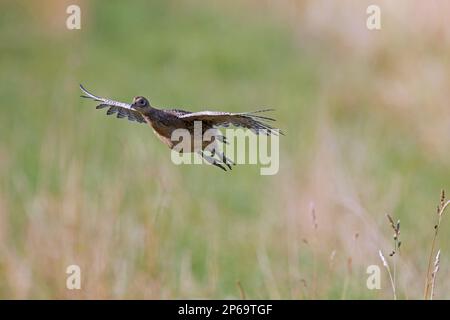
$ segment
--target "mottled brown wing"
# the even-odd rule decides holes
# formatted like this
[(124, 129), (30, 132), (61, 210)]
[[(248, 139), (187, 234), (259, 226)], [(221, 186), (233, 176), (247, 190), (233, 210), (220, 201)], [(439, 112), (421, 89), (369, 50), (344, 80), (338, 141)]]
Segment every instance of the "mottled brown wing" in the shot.
[(178, 109), (164, 109), (163, 111), (174, 115), (178, 117), (180, 117), (188, 114), (192, 114), (192, 112), (184, 110)]
[(283, 134), (281, 131), (272, 127), (263, 121), (275, 121), (274, 119), (267, 117), (255, 114), (270, 110), (259, 110), (254, 112), (240, 113), (234, 113), (210, 111), (205, 111), (186, 114), (178, 117), (181, 119), (188, 121), (201, 121), (213, 127), (227, 127), (230, 125), (246, 128), (251, 130), (257, 134), (263, 133), (268, 135), (272, 134), (276, 135), (278, 131)]
[(83, 95), (80, 97), (91, 99), (95, 101), (102, 102), (96, 106), (96, 110), (97, 109), (109, 108), (106, 114), (109, 115), (117, 114), (117, 118), (123, 118), (127, 117), (131, 121), (136, 121), (140, 123), (146, 123), (146, 122), (142, 115), (138, 112), (132, 109), (130, 104), (125, 103), (112, 100), (100, 97), (93, 94), (89, 92), (80, 84), (80, 88), (85, 95)]

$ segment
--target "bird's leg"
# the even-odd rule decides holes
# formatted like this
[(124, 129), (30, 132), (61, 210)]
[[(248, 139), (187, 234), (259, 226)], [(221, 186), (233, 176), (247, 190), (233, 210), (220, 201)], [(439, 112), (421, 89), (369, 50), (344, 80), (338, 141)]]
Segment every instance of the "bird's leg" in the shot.
[[(218, 159), (221, 163), (219, 164), (223, 164), (227, 165), (230, 170), (232, 170), (232, 167), (228, 164), (230, 163), (234, 164), (233, 162), (224, 156), (224, 154), (219, 151), (217, 145), (213, 145), (211, 148), (211, 145), (207, 147), (203, 152), (207, 150), (208, 151), (210, 152), (212, 158), (217, 162)], [(216, 154), (218, 155), (219, 159), (215, 158)], [(229, 161), (229, 163), (226, 162)]]
[(231, 165), (235, 165), (235, 163), (225, 156), (221, 151), (217, 150), (218, 147), (215, 147), (210, 150), (211, 154), (211, 158), (212, 156), (214, 158), (217, 153), (217, 155), (223, 164), (227, 165), (230, 170), (232, 170), (232, 169)]
[(203, 152), (205, 151), (201, 151), (197, 152), (202, 156), (202, 158), (206, 160), (209, 163), (220, 168), (225, 171), (226, 171), (226, 168), (224, 167), (219, 163), (218, 163), (217, 159), (214, 158), (210, 156), (208, 156)]
[(235, 163), (224, 155), (225, 154), (217, 150), (215, 150), (217, 154), (220, 158), (224, 164), (228, 166), (231, 171), (232, 169), (231, 165), (235, 165)]

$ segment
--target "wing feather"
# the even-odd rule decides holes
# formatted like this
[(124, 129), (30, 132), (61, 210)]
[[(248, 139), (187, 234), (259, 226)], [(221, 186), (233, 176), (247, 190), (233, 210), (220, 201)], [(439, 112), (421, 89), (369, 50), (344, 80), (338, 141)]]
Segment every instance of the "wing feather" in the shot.
[(114, 106), (111, 106), (108, 110), (106, 114), (109, 115), (110, 115), (114, 114), (118, 112), (118, 107)]
[(205, 111), (185, 114), (178, 117), (187, 121), (200, 121), (210, 123), (211, 126), (222, 127), (228, 127), (230, 124), (237, 127), (241, 127), (249, 129), (258, 134), (262, 133), (267, 135), (279, 133), (284, 134), (263, 121), (275, 121), (275, 119), (253, 114), (256, 113), (262, 112), (270, 110), (258, 110), (253, 112), (239, 113), (234, 113), (211, 111)]
[(96, 106), (96, 109), (101, 109), (109, 107), (106, 114), (108, 115), (112, 115), (117, 113), (117, 118), (127, 118), (131, 121), (136, 121), (140, 123), (144, 123), (146, 122), (142, 115), (138, 112), (132, 109), (130, 104), (112, 100), (97, 96), (93, 94), (88, 91), (80, 84), (80, 88), (84, 94), (80, 97), (91, 99), (98, 102), (102, 102)]
[(117, 118), (122, 118), (127, 117), (127, 115), (126, 110), (128, 109), (119, 108), (117, 115)]

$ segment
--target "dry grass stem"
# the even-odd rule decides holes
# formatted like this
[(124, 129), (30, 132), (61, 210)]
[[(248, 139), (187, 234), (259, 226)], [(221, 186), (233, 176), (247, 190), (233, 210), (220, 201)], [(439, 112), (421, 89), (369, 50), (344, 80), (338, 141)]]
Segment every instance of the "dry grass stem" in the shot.
[[(317, 247), (319, 245), (318, 240), (318, 224), (314, 202), (310, 202), (310, 210), (312, 221), (314, 231), (313, 238), (313, 246)], [(317, 293), (317, 285), (318, 287), (317, 280), (317, 263), (318, 265), (317, 257), (316, 248), (312, 248), (313, 256), (313, 271), (312, 292), (312, 298), (315, 298)]]
[(397, 220), (397, 222), (394, 222), (394, 219), (388, 214), (386, 214), (386, 215), (391, 226), (394, 232), (393, 236), (394, 242), (394, 248), (389, 255), (393, 260), (393, 284), (396, 289), (397, 283), (397, 260), (396, 256), (398, 255), (400, 249), (401, 243), (399, 236), (400, 238), (400, 220)]
[(434, 269), (431, 276), (432, 278), (431, 288), (430, 295), (430, 300), (432, 300), (434, 295), (435, 282), (437, 273), (439, 271), (440, 259), (440, 251), (439, 249), (435, 259), (434, 265)]
[(241, 300), (246, 300), (246, 295), (244, 290), (242, 286), (240, 281), (237, 281), (237, 285), (240, 295)]
[(397, 298), (396, 293), (396, 289), (392, 275), (389, 265), (383, 254), (381, 250), (379, 250), (379, 255), (384, 267), (385, 267), (388, 273), (391, 285), (393, 292), (393, 296), (395, 301)]
[(450, 199), (446, 201), (445, 192), (446, 191), (442, 190), (441, 195), (440, 202), (437, 208), (437, 215), (438, 217), (436, 225), (434, 227), (435, 231), (433, 237), (430, 253), (428, 261), (428, 266), (426, 275), (426, 279), (424, 295), (424, 299), (432, 299), (431, 287), (432, 285), (432, 263), (435, 250), (436, 246), (437, 238), (443, 214), (450, 203)]

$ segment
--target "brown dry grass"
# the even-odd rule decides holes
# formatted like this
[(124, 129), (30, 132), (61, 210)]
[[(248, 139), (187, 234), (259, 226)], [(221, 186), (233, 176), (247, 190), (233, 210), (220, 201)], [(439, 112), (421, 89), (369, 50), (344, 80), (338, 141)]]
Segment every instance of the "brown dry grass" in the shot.
[[(385, 211), (402, 220), (402, 250), (397, 262), (396, 290), (399, 298), (421, 298), (433, 225), (430, 218), (436, 193), (447, 187), (450, 169), (450, 116), (448, 106), (450, 35), (449, 4), (443, 2), (403, 1), (376, 1), (382, 8), (382, 32), (370, 32), (365, 29), (365, 10), (369, 1), (294, 1), (282, 0), (202, 3), (185, 1), (146, 5), (139, 3), (135, 10), (116, 1), (101, 10), (87, 5), (85, 30), (76, 36), (55, 30), (59, 18), (52, 22), (45, 18), (57, 9), (51, 4), (31, 8), (36, 19), (0, 29), (4, 38), (0, 64), (7, 75), (0, 76), (0, 96), (6, 105), (20, 105), (1, 120), (0, 172), (0, 297), (15, 298), (330, 298), (392, 298), (387, 275), (382, 279), (382, 290), (370, 291), (365, 287), (367, 265), (380, 264), (378, 250), (392, 250), (392, 236), (386, 229)], [(264, 104), (276, 106), (279, 123), (288, 135), (281, 142), (281, 169), (278, 175), (264, 179), (253, 168), (239, 167), (226, 177), (206, 168), (182, 168), (171, 165), (165, 149), (158, 145), (148, 129), (102, 117), (78, 100), (77, 84), (80, 78), (94, 84), (95, 89), (119, 99), (148, 91), (158, 104), (224, 107), (234, 109)], [(434, 294), (436, 298), (449, 298), (450, 283), (438, 280), (447, 278), (450, 271), (448, 237), (442, 231), (440, 268)], [(82, 266), (82, 291), (70, 291), (65, 288), (65, 267), (74, 263)], [(148, 20), (140, 16), (143, 12), (154, 20), (130, 32), (123, 32), (128, 25)], [(13, 29), (31, 31), (27, 38), (20, 38)], [(316, 213), (312, 219), (311, 203)], [(15, 5), (6, 8), (14, 13)]]

